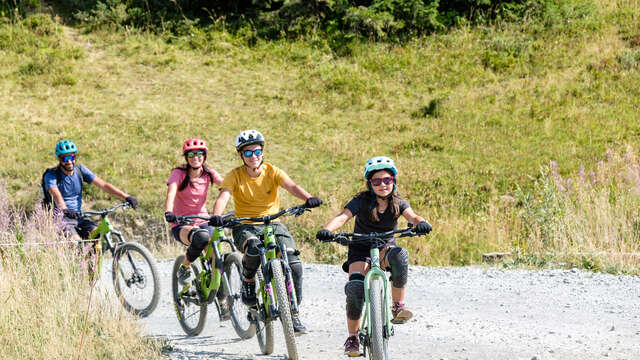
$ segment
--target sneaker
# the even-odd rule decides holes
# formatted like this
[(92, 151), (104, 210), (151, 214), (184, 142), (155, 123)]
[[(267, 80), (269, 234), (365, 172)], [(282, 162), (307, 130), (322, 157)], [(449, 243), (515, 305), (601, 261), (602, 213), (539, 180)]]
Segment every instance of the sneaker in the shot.
[(255, 289), (255, 284), (256, 283), (252, 282), (243, 281), (241, 292), (241, 299), (242, 301), (245, 305), (250, 306), (256, 305), (257, 301)]
[(192, 273), (191, 268), (190, 266), (186, 266), (183, 264), (181, 264), (178, 270), (178, 271), (177, 275), (179, 284), (183, 286), (189, 284)]
[(350, 357), (358, 357), (361, 355), (359, 349), (359, 340), (357, 335), (352, 335), (347, 338), (347, 339), (344, 345), (345, 349), (344, 354)]
[(218, 305), (219, 305), (221, 321), (225, 321), (230, 319), (230, 314), (228, 302), (227, 303), (226, 299), (222, 301), (219, 300)]
[(292, 314), (292, 319), (295, 336), (299, 336), (303, 335), (307, 333), (307, 329), (306, 328), (301, 322), (299, 318), (298, 314)]
[(403, 302), (394, 302), (393, 304), (392, 311), (393, 319), (390, 321), (394, 324), (405, 324), (408, 320), (412, 318), (413, 314), (404, 304)]

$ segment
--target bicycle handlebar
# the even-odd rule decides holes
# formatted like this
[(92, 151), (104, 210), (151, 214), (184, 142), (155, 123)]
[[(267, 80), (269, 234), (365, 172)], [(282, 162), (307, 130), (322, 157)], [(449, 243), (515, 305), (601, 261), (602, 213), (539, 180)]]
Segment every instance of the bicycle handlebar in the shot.
[(81, 211), (80, 213), (81, 217), (96, 216), (100, 216), (104, 217), (110, 213), (121, 207), (126, 210), (127, 209), (131, 208), (131, 206), (128, 202), (124, 202), (118, 204), (111, 208), (99, 211)]
[(396, 238), (418, 236), (423, 235), (415, 232), (415, 228), (409, 227), (409, 228), (397, 230), (393, 230), (381, 233), (371, 233), (367, 234), (351, 233), (339, 233), (333, 234), (332, 238), (325, 241), (326, 242), (335, 242), (345, 246), (356, 243), (386, 243), (386, 239), (397, 234), (401, 234)]
[(265, 223), (270, 222), (284, 215), (288, 216), (295, 215), (296, 217), (302, 215), (305, 211), (312, 211), (303, 204), (285, 209), (275, 214), (261, 217), (247, 217), (237, 218), (225, 219), (223, 227), (231, 227), (241, 223), (243, 221), (248, 221), (261, 223)]
[[(200, 219), (208, 221), (210, 220), (211, 216), (197, 215), (189, 215), (185, 216), (181, 216), (177, 217), (177, 221), (174, 223), (181, 224), (189, 224), (193, 223), (195, 219)], [(221, 216), (224, 218), (222, 219), (226, 219), (234, 215), (234, 211), (232, 211)]]

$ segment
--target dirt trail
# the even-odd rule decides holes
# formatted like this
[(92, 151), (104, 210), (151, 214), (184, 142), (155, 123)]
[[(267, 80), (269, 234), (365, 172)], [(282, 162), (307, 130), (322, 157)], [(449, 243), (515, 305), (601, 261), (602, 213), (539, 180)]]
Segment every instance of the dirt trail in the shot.
[[(640, 359), (640, 277), (595, 274), (576, 270), (548, 270), (536, 271), (514, 270), (503, 271), (493, 268), (470, 267), (458, 268), (429, 268), (413, 266), (411, 270), (406, 302), (417, 315), (407, 324), (395, 326), (395, 334), (390, 341), (390, 356), (396, 359)], [(169, 282), (172, 260), (160, 260), (158, 267), (164, 280), (160, 305), (150, 317), (140, 320), (149, 336), (166, 338), (173, 349), (168, 355), (173, 359), (284, 359), (286, 351), (283, 337), (276, 338), (274, 356), (261, 356), (256, 339), (238, 340), (229, 322), (219, 323), (215, 309), (210, 312), (205, 330), (199, 337), (185, 337), (174, 315)], [(346, 276), (337, 266), (306, 264), (302, 318), (310, 333), (296, 339), (304, 359), (345, 359), (341, 349), (346, 336), (343, 288)], [(279, 323), (275, 334), (280, 334)]]

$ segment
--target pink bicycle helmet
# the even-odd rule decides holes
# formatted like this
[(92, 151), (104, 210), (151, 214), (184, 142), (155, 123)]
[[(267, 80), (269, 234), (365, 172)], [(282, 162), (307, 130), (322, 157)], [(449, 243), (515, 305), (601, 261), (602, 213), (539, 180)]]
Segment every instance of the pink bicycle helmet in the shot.
[(201, 139), (197, 138), (193, 138), (186, 141), (183, 146), (183, 154), (185, 154), (189, 151), (196, 150), (204, 150), (205, 154), (208, 152), (208, 148), (205, 141)]

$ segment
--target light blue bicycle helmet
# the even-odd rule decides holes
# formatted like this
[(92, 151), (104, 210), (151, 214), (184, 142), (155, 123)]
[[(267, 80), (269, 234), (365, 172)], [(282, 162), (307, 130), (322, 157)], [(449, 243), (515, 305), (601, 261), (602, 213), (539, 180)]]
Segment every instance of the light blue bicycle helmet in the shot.
[(55, 155), (59, 157), (61, 155), (63, 155), (71, 153), (77, 153), (78, 149), (74, 142), (73, 142), (69, 140), (62, 140), (56, 144), (55, 151)]
[(397, 169), (394, 162), (391, 158), (384, 156), (377, 156), (370, 159), (365, 163), (364, 170), (364, 175), (365, 179), (369, 180), (370, 176), (376, 171), (381, 170), (390, 170), (395, 177), (397, 174)]

